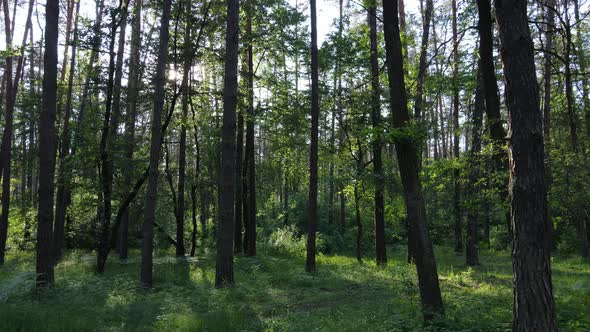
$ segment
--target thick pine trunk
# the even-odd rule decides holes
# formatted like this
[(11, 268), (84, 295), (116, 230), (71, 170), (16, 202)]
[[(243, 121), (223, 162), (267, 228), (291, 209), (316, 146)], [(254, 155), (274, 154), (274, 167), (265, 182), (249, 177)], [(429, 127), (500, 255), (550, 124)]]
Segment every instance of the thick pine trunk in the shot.
[[(413, 142), (408, 139), (397, 139), (395, 144), (405, 198), (408, 218), (412, 235), (415, 240), (412, 247), (415, 256), (421, 300), (425, 319), (431, 319), (434, 313), (439, 313), (443, 311), (443, 306), (433, 248), (427, 228), (425, 204), (419, 177), (418, 152), (417, 146), (419, 142)], [(383, 2), (384, 25), (389, 83), (393, 124), (395, 128), (402, 129), (409, 125), (409, 115), (407, 103), (401, 42), (397, 6), (398, 4), (396, 0)]]
[(141, 266), (141, 270), (140, 281), (144, 287), (152, 287), (153, 249), (154, 225), (157, 199), (158, 181), (158, 167), (160, 160), (162, 132), (161, 118), (165, 99), (165, 85), (166, 69), (168, 57), (169, 25), (170, 15), (172, 0), (163, 0), (163, 9), (160, 28), (158, 54), (156, 70), (156, 74), (154, 80), (154, 106), (152, 115), (150, 153), (150, 160), (148, 176), (148, 183), (146, 191), (146, 200), (144, 212), (144, 217), (142, 229)]
[(539, 106), (539, 96), (535, 70), (533, 44), (528, 25), (526, 0), (496, 0), (495, 5), (502, 46), (501, 51), (506, 83), (506, 90), (511, 132), (509, 140), (509, 155), (512, 199), (511, 204), (513, 235), (513, 246), (512, 250), (514, 293), (513, 312), (513, 331), (556, 331), (556, 320), (552, 290), (550, 262), (550, 227), (547, 217), (547, 206), (544, 176), (544, 152), (542, 118)]
[(53, 282), (54, 278), (53, 260), (51, 256), (53, 225), (54, 179), (55, 126), (57, 107), (57, 84), (58, 44), (59, 0), (48, 0), (46, 6), (46, 14), (44, 68), (42, 105), (39, 127), (39, 157), (40, 161), (39, 178), (39, 194), (37, 239), (36, 278), (37, 286), (44, 286)]
[(221, 181), (219, 204), (219, 221), (217, 229), (217, 250), (215, 284), (217, 288), (225, 287), (234, 283), (233, 263), (234, 215), (235, 183), (236, 123), (238, 58), (239, 38), (239, 0), (227, 0), (227, 18), (225, 66), (223, 106), (223, 118), (221, 152), (221, 171), (223, 175)]

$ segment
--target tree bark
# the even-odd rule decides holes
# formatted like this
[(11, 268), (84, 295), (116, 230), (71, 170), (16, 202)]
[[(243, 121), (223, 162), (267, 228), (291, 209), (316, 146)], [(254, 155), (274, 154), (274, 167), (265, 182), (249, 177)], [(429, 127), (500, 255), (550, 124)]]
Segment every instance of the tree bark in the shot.
[(311, 32), (311, 128), (309, 169), (310, 167), (308, 214), (308, 223), (306, 253), (306, 272), (315, 272), (316, 268), (316, 233), (318, 218), (317, 209), (318, 181), (318, 145), (319, 111), (318, 60), (317, 35), (316, 0), (310, 0)]
[(480, 191), (479, 178), (481, 174), (480, 169), (481, 165), (480, 158), (482, 139), (481, 140), (483, 115), (485, 111), (485, 104), (483, 88), (483, 77), (481, 67), (481, 59), (478, 63), (477, 76), (477, 82), (472, 120), (472, 127), (471, 162), (469, 182), (469, 188), (468, 195), (472, 201), (467, 216), (467, 238), (465, 250), (466, 265), (479, 265), (478, 245), (479, 221), (481, 214), (479, 211), (482, 207), (479, 198)]
[[(453, 102), (453, 110), (452, 114), (453, 124), (453, 156), (455, 159), (459, 159), (460, 148), (459, 105), (459, 83), (458, 72), (459, 60), (458, 47), (459, 45), (457, 33), (457, 7), (456, 0), (452, 0), (452, 12), (453, 16), (452, 20), (453, 40)], [(455, 166), (453, 170), (454, 190), (453, 200), (454, 220), (454, 230), (455, 244), (454, 249), (455, 253), (459, 254), (463, 253), (462, 224), (461, 197), (460, 176), (460, 170)]]
[(256, 223), (256, 215), (257, 211), (256, 202), (256, 176), (255, 165), (254, 124), (255, 113), (254, 110), (254, 78), (253, 55), (253, 49), (252, 44), (253, 40), (252, 27), (252, 17), (254, 9), (254, 5), (253, 0), (248, 0), (247, 5), (247, 12), (246, 33), (248, 36), (247, 52), (248, 56), (248, 113), (246, 121), (246, 156), (247, 178), (248, 185), (247, 186), (247, 219), (245, 235), (247, 238), (247, 247), (244, 253), (248, 256), (256, 256)]
[(223, 108), (223, 112), (221, 169), (223, 176), (221, 181), (220, 196), (219, 223), (217, 229), (217, 250), (215, 284), (217, 288), (225, 287), (234, 283), (233, 262), (234, 219), (235, 180), (236, 126), (237, 87), (237, 76), (239, 37), (239, 0), (227, 0), (227, 17), (225, 65)]
[[(176, 257), (184, 257), (185, 253), (184, 236), (185, 202), (186, 160), (187, 123), (188, 119), (188, 112), (191, 92), (189, 88), (189, 76), (192, 63), (192, 56), (191, 33), (192, 28), (190, 15), (187, 15), (186, 20), (185, 36), (183, 73), (182, 84), (183, 89), (182, 110), (182, 119), (179, 149), (179, 170), (178, 179), (177, 192), (176, 233)], [(190, 14), (191, 1), (187, 1), (187, 10)]]
[(501, 54), (503, 63), (511, 132), (509, 139), (509, 155), (512, 199), (511, 204), (513, 235), (513, 246), (512, 250), (514, 294), (513, 311), (513, 331), (556, 331), (556, 320), (552, 290), (550, 262), (550, 228), (547, 217), (547, 205), (544, 178), (544, 154), (542, 118), (539, 108), (539, 97), (535, 70), (533, 44), (528, 25), (526, 0), (496, 0), (495, 5), (502, 47)]
[(375, 184), (374, 201), (375, 244), (376, 256), (376, 261), (377, 265), (387, 265), (387, 260), (385, 238), (384, 203), (384, 184), (382, 164), (381, 114), (379, 72), (378, 57), (377, 31), (376, 18), (376, 0), (371, 0), (367, 14), (369, 29), (370, 48), (371, 86), (372, 92), (371, 107), (372, 111), (371, 116), (374, 138), (372, 143), (373, 155), (373, 172)]
[(42, 107), (39, 126), (39, 158), (40, 162), (39, 177), (39, 195), (37, 237), (36, 280), (38, 288), (53, 283), (54, 277), (53, 261), (51, 256), (52, 250), (54, 187), (54, 175), (55, 127), (57, 104), (57, 80), (58, 48), (59, 0), (48, 0), (46, 4), (45, 44)]
[(146, 200), (144, 212), (144, 219), (142, 229), (141, 270), (140, 281), (144, 287), (151, 288), (152, 284), (153, 250), (154, 225), (157, 199), (157, 181), (159, 172), (158, 167), (160, 159), (162, 130), (161, 121), (162, 112), (164, 105), (165, 95), (166, 68), (168, 59), (169, 23), (172, 0), (163, 0), (163, 8), (160, 25), (158, 55), (154, 84), (155, 88), (154, 95), (154, 106), (152, 116), (151, 135), (150, 158), (148, 181), (148, 185), (146, 191)]
[(67, 205), (71, 198), (70, 181), (66, 178), (67, 161), (70, 151), (71, 142), (70, 121), (72, 110), (72, 93), (75, 70), (78, 38), (78, 27), (80, 2), (78, 1), (76, 4), (73, 32), (72, 52), (70, 62), (70, 71), (68, 77), (66, 100), (63, 113), (63, 123), (61, 135), (61, 141), (59, 157), (58, 180), (58, 184), (56, 196), (55, 223), (54, 230), (54, 261), (59, 260), (63, 255), (65, 247), (65, 223), (67, 211)]
[[(125, 124), (125, 148), (124, 155), (126, 162), (126, 167), (124, 167), (125, 176), (126, 196), (129, 196), (132, 185), (131, 179), (134, 172), (133, 161), (133, 157), (135, 141), (135, 125), (137, 113), (137, 109), (139, 89), (139, 79), (141, 68), (140, 60), (141, 40), (141, 16), (143, 0), (135, 0), (133, 6), (130, 57), (128, 86), (127, 89), (127, 98), (128, 102), (126, 119)], [(123, 211), (118, 237), (118, 246), (119, 258), (123, 260), (128, 259), (128, 241), (129, 211), (126, 206)]]
[[(415, 255), (421, 300), (425, 319), (433, 318), (433, 313), (439, 313), (443, 312), (443, 306), (433, 248), (428, 232), (426, 220), (426, 210), (419, 177), (419, 172), (417, 143), (409, 138), (395, 140), (396, 151), (405, 198), (407, 211), (412, 237), (416, 241), (413, 245)], [(383, 1), (383, 15), (390, 94), (393, 127), (398, 130), (402, 130), (410, 125), (405, 83), (403, 75), (404, 71), (397, 6), (397, 1)]]

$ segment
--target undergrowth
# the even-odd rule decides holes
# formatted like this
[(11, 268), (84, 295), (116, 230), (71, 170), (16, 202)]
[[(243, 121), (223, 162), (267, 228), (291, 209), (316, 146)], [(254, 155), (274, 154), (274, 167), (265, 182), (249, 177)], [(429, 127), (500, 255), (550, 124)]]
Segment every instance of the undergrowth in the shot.
[[(396, 249), (389, 252), (389, 265), (378, 269), (370, 258), (360, 265), (353, 256), (318, 256), (318, 272), (311, 274), (304, 272), (304, 256), (301, 250), (271, 247), (268, 243), (255, 258), (238, 256), (235, 261), (236, 286), (221, 290), (214, 289), (214, 256), (202, 251), (195, 258), (175, 259), (170, 252), (158, 252), (155, 260), (154, 289), (145, 291), (139, 284), (139, 252), (133, 252), (127, 263), (111, 259), (103, 276), (93, 271), (94, 256), (90, 253), (75, 251), (69, 253), (56, 268), (56, 281), (53, 287), (39, 291), (33, 288), (34, 256), (30, 253), (13, 254), (0, 270), (0, 331), (360, 331), (505, 331), (510, 329), (512, 299), (510, 258), (508, 252), (481, 252), (482, 265), (474, 268), (464, 266), (462, 258), (443, 248), (437, 251), (437, 259), (446, 313), (427, 327), (422, 324), (415, 268), (405, 263), (405, 252)], [(558, 258), (553, 260), (553, 282), (560, 329), (564, 331), (590, 331), (590, 264), (579, 259)]]

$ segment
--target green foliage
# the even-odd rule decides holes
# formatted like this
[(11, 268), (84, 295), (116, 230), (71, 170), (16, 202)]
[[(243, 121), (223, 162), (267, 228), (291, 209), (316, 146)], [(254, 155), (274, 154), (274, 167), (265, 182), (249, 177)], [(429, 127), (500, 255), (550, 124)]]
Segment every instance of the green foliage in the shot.
[[(0, 270), (0, 283), (3, 295), (8, 288), (14, 289), (0, 300), (0, 329), (4, 331), (307, 331), (357, 331), (361, 329), (373, 331), (412, 331), (421, 330), (444, 331), (494, 331), (510, 329), (512, 284), (509, 254), (505, 252), (481, 252), (482, 266), (466, 269), (462, 257), (458, 257), (449, 249), (443, 248), (436, 251), (446, 315), (438, 318), (429, 326), (423, 326), (419, 303), (415, 266), (405, 263), (405, 251), (389, 252), (390, 262), (386, 268), (377, 268), (373, 262), (357, 263), (355, 257), (318, 255), (318, 272), (312, 275), (303, 272), (304, 254), (301, 250), (278, 251), (269, 245), (260, 251), (259, 257), (237, 257), (235, 267), (237, 286), (221, 290), (214, 289), (214, 259), (212, 255), (200, 253), (195, 258), (177, 259), (165, 252), (155, 258), (155, 289), (144, 290), (135, 278), (139, 269), (139, 252), (132, 252), (128, 262), (110, 261), (104, 276), (93, 272), (93, 256), (81, 251), (70, 252), (57, 267), (55, 286), (38, 292), (32, 288), (31, 255), (10, 255), (6, 267)], [(560, 331), (581, 331), (590, 329), (590, 317), (586, 309), (590, 303), (589, 289), (590, 264), (581, 260), (556, 257), (552, 263), (554, 288)], [(289, 243), (298, 246), (294, 230), (287, 228), (273, 236), (282, 249)]]

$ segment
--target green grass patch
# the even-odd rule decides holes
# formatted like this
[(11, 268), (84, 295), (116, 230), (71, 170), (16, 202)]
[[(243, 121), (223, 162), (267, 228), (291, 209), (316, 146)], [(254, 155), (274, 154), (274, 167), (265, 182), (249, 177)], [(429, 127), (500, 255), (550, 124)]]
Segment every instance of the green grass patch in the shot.
[[(304, 273), (304, 257), (298, 254), (280, 253), (262, 248), (257, 258), (237, 257), (235, 268), (236, 286), (218, 291), (214, 286), (214, 257), (210, 254), (201, 254), (195, 258), (177, 259), (166, 253), (159, 253), (155, 260), (153, 290), (144, 290), (139, 283), (139, 255), (135, 251), (127, 262), (110, 259), (105, 274), (99, 275), (93, 271), (94, 257), (91, 253), (71, 252), (56, 268), (56, 281), (53, 287), (39, 291), (33, 288), (34, 257), (29, 253), (10, 256), (5, 266), (0, 269), (0, 331), (408, 331), (425, 330), (448, 331), (505, 331), (510, 329), (512, 300), (510, 255), (504, 252), (481, 252), (482, 265), (476, 268), (466, 267), (463, 258), (444, 248), (437, 250), (437, 259), (446, 314), (428, 327), (422, 325), (415, 267), (405, 263), (405, 252), (391, 251), (387, 268), (378, 268), (371, 260), (359, 265), (354, 257), (319, 255), (317, 273)], [(560, 331), (590, 331), (590, 264), (579, 259), (555, 258), (553, 262), (553, 277)]]

